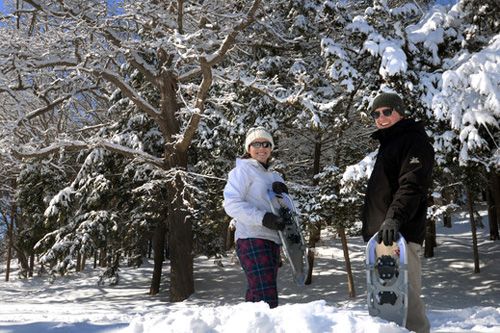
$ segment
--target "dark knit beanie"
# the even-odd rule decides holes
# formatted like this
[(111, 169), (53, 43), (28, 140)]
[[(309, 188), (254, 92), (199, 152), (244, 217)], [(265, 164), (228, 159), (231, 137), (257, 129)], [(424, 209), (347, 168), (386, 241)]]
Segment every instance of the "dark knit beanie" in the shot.
[(400, 115), (404, 116), (405, 110), (405, 106), (402, 100), (397, 94), (393, 93), (380, 93), (374, 100), (371, 107), (371, 112), (372, 112), (381, 107), (388, 107), (396, 110)]

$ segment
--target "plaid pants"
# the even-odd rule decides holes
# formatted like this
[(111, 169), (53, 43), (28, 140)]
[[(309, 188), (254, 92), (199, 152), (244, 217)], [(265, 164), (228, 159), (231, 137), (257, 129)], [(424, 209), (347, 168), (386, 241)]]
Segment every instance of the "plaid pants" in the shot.
[(269, 304), (270, 308), (278, 307), (277, 277), (280, 254), (280, 250), (279, 245), (269, 240), (253, 238), (247, 239), (238, 239), (236, 243), (236, 252), (242, 267), (246, 275), (248, 282), (245, 301), (254, 302), (264, 301)]

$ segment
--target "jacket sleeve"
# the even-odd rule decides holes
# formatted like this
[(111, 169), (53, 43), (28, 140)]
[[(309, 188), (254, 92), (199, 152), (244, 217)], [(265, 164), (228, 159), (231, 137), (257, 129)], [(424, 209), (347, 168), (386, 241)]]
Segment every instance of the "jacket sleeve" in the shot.
[(251, 205), (246, 200), (247, 195), (251, 184), (251, 180), (247, 172), (241, 168), (236, 167), (229, 174), (227, 183), (224, 189), (224, 208), (227, 214), (241, 223), (252, 225), (262, 225), (262, 221), (266, 211), (262, 211)]
[(406, 147), (402, 150), (400, 158), (400, 171), (398, 179), (398, 188), (394, 194), (393, 199), (386, 214), (386, 218), (395, 218), (403, 224), (412, 219), (415, 215), (421, 213), (419, 210), (423, 202), (428, 201), (428, 192), (431, 182), (431, 176), (434, 160), (434, 152), (432, 147), (426, 138), (420, 136), (416, 138), (414, 136), (407, 142)]

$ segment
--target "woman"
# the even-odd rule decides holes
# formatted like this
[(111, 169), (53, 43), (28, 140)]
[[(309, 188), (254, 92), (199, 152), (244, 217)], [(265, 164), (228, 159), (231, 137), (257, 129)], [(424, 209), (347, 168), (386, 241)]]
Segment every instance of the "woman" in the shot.
[(268, 190), (272, 188), (275, 193), (288, 193), (288, 189), (283, 180), (277, 173), (270, 170), (271, 153), (274, 147), (274, 141), (269, 131), (263, 127), (255, 127), (248, 131), (245, 141), (245, 156), (236, 160), (236, 167), (230, 171), (224, 191), (224, 208), (227, 214), (236, 220), (236, 227), (235, 238), (237, 255), (248, 280), (246, 295), (246, 301), (255, 302), (264, 301), (269, 304), (270, 308), (278, 307), (277, 276), (280, 255), (280, 239), (277, 231), (285, 229), (285, 223), (283, 219), (273, 214), (266, 197)]

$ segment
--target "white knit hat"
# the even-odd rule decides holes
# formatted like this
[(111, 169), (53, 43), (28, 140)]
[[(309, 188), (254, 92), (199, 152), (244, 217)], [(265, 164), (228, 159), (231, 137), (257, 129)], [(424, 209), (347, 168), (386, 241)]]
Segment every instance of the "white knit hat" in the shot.
[(274, 142), (272, 137), (270, 133), (266, 128), (259, 126), (260, 127), (255, 127), (250, 129), (247, 133), (245, 141), (245, 152), (249, 153), (249, 147), (251, 143), (255, 140), (260, 138), (268, 140), (271, 144), (271, 151), (274, 147)]

